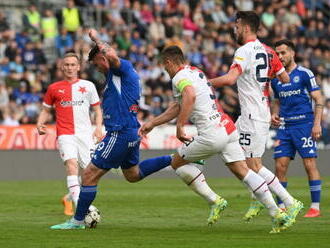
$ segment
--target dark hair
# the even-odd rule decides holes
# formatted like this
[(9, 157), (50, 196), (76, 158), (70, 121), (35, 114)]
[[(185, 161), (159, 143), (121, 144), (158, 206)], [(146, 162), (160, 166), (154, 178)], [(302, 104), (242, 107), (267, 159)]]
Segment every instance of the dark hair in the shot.
[(291, 48), (291, 50), (295, 51), (295, 46), (293, 42), (291, 40), (287, 39), (284, 39), (277, 41), (274, 46), (275, 48), (282, 45), (286, 45), (287, 47)]
[(97, 45), (93, 45), (95, 46), (90, 50), (88, 57), (88, 61), (92, 61), (96, 55), (96, 53), (97, 55), (100, 51)]
[(179, 64), (185, 63), (185, 58), (183, 53), (180, 47), (173, 45), (175, 46), (169, 46), (163, 49), (160, 55), (160, 61), (162, 62), (166, 59), (171, 59), (174, 63)]
[(256, 33), (258, 31), (260, 24), (260, 19), (258, 15), (253, 11), (238, 11), (236, 15), (236, 21), (239, 19), (241, 19), (241, 23), (250, 27), (252, 32)]

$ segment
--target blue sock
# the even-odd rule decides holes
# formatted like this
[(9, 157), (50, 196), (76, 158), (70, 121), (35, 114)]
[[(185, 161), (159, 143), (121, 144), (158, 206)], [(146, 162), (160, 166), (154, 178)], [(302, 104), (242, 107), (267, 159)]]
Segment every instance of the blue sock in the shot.
[(319, 203), (320, 202), (321, 192), (321, 187), (322, 181), (320, 180), (310, 180), (309, 182), (311, 197), (311, 199), (313, 203), (315, 202)]
[(78, 203), (74, 218), (75, 220), (80, 221), (84, 220), (85, 216), (86, 215), (89, 208), (89, 207), (95, 198), (96, 197), (97, 189), (97, 185), (93, 186), (81, 186), (81, 191), (80, 191)]
[(172, 157), (168, 155), (164, 156), (162, 156), (144, 160), (139, 165), (139, 170), (140, 178), (142, 179), (170, 165), (172, 160)]
[[(283, 204), (283, 202), (279, 197), (275, 197), (277, 198), (277, 201), (278, 205), (281, 204)], [(283, 187), (286, 188), (287, 188), (288, 182), (280, 182)]]

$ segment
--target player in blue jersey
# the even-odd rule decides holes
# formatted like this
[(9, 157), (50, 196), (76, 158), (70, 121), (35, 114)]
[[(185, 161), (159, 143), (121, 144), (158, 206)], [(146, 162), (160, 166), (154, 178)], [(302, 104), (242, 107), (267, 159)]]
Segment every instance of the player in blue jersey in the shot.
[[(89, 207), (95, 198), (97, 190), (97, 184), (101, 177), (111, 169), (120, 167), (126, 180), (130, 182), (136, 182), (155, 172), (170, 165), (172, 160), (172, 156), (162, 156), (145, 160), (139, 163), (139, 152), (140, 136), (138, 135), (139, 123), (137, 119), (137, 114), (140, 95), (140, 87), (139, 76), (129, 61), (119, 58), (115, 50), (107, 44), (100, 41), (95, 30), (91, 30), (89, 36), (97, 45), (89, 52), (89, 59), (106, 77), (106, 85), (103, 94), (103, 99), (102, 103), (104, 124), (107, 132), (106, 136), (98, 145), (90, 163), (84, 171), (82, 177), (82, 185), (77, 208), (74, 217), (70, 220), (64, 223), (52, 226), (51, 229), (85, 229), (84, 219)], [(210, 203), (211, 211), (210, 216), (215, 212), (219, 212), (221, 205), (217, 200), (220, 197), (210, 189), (205, 181), (204, 175), (195, 167), (187, 167), (183, 176), (191, 178), (196, 171), (199, 173), (201, 180), (194, 181), (195, 184), (202, 185), (202, 191), (198, 191)]]
[[(308, 176), (312, 202), (309, 210), (304, 217), (316, 217), (320, 216), (320, 207), (321, 185), (320, 174), (316, 164), (317, 151), (316, 142), (321, 136), (321, 119), (323, 107), (323, 98), (319, 87), (312, 72), (308, 69), (297, 65), (294, 60), (295, 52), (295, 47), (292, 41), (286, 39), (275, 42), (275, 50), (290, 77), (290, 83), (282, 83), (277, 79), (273, 79), (271, 83), (275, 98), (272, 117), (272, 122), (275, 126), (279, 126), (274, 154), (276, 166), (276, 174), (284, 187), (287, 187), (287, 180), (286, 173), (291, 159), (294, 159), (297, 150), (302, 159), (304, 166)], [(311, 98), (315, 103), (313, 111)], [(279, 201), (280, 207), (284, 207), (283, 203)]]

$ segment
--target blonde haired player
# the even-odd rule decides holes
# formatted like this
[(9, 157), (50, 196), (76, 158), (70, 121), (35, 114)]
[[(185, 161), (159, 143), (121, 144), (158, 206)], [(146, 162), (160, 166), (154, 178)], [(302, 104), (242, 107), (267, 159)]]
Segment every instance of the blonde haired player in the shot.
[[(99, 142), (102, 138), (102, 114), (100, 106), (100, 101), (95, 87), (92, 82), (78, 78), (78, 73), (80, 69), (80, 61), (78, 56), (74, 53), (68, 53), (63, 56), (61, 67), (64, 76), (63, 80), (51, 84), (48, 88), (43, 101), (43, 107), (37, 122), (37, 130), (40, 135), (46, 134), (47, 130), (46, 124), (51, 110), (54, 107), (56, 115), (56, 129), (60, 155), (65, 165), (67, 177), (67, 186), (70, 193), (63, 197), (62, 201), (64, 205), (64, 215), (73, 215), (72, 200), (77, 207), (80, 190), (79, 175), (79, 166), (84, 169), (90, 161), (90, 155), (94, 148), (93, 135)], [(90, 116), (90, 106), (95, 112), (95, 121), (96, 127), (93, 132)]]
[[(210, 80), (214, 87), (220, 87), (226, 85), (231, 85), (237, 82), (239, 99), (241, 110), (241, 115), (236, 123), (240, 136), (239, 141), (245, 153), (246, 160), (248, 167), (265, 179), (270, 190), (284, 202), (287, 212), (293, 221), (304, 205), (292, 197), (281, 184), (276, 176), (269, 170), (263, 166), (261, 158), (265, 150), (266, 142), (268, 136), (271, 118), (269, 104), (269, 95), (270, 77), (275, 76), (279, 78), (281, 82), (289, 82), (289, 77), (275, 52), (258, 40), (256, 35), (260, 22), (258, 15), (252, 11), (238, 11), (235, 26), (235, 32), (238, 44), (242, 46), (236, 50), (234, 57), (234, 61), (228, 73), (222, 76)], [(254, 199), (251, 203), (248, 211), (243, 218), (247, 221), (250, 220), (260, 212), (264, 205)]]

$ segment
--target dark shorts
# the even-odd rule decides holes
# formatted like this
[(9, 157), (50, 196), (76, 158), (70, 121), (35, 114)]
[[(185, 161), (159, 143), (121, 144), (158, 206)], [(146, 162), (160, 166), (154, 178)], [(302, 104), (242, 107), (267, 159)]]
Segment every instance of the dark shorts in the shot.
[(139, 152), (140, 138), (137, 133), (138, 129), (124, 129), (126, 130), (115, 131), (108, 133), (104, 138), (97, 146), (94, 154), (93, 154), (91, 162), (98, 168), (108, 170), (112, 168), (118, 168), (127, 169), (133, 167), (139, 163)]
[(274, 158), (287, 157), (294, 159), (297, 150), (301, 158), (312, 158), (317, 157), (317, 147), (316, 142), (312, 139), (311, 135), (313, 124), (311, 123), (307, 123), (303, 125), (299, 125), (299, 127), (282, 128), (278, 129), (276, 140), (280, 143), (275, 147), (274, 154)]

